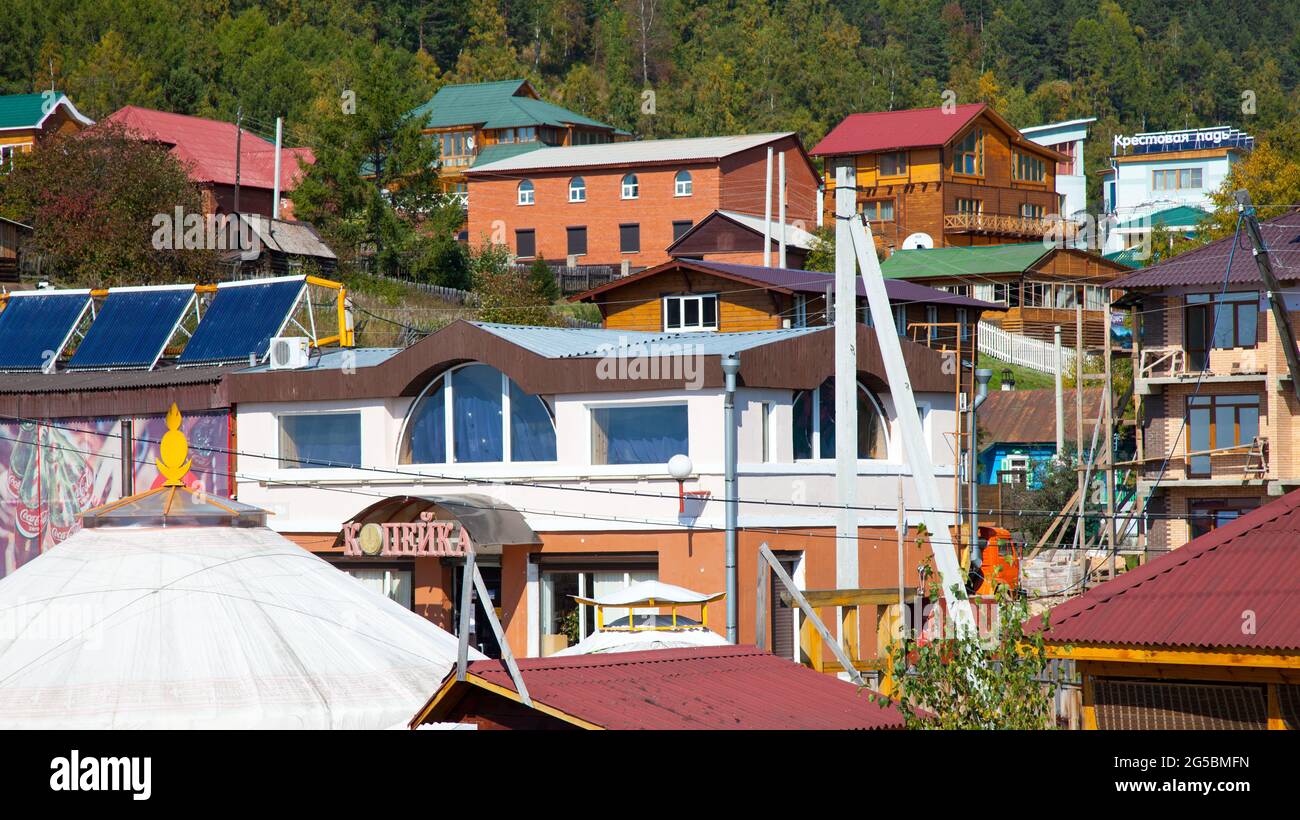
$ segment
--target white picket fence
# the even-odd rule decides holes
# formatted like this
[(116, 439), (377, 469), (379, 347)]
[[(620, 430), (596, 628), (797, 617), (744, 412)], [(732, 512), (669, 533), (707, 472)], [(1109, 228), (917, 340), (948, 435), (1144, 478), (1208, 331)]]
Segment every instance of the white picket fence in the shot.
[[(1054, 374), (1058, 366), (1054, 344), (1008, 332), (990, 323), (982, 321), (978, 323), (978, 348), (980, 352), (1006, 362), (1048, 374)], [(1062, 346), (1059, 365), (1064, 373), (1073, 368), (1074, 350)]]

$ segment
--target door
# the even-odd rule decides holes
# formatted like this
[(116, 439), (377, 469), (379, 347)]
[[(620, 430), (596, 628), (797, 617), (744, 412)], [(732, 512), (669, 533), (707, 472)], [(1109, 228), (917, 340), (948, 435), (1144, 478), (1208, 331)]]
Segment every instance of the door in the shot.
[[(786, 589), (775, 572), (771, 572), (769, 601), (771, 606), (770, 626), (772, 651), (774, 655), (797, 662), (795, 634), (797, 621), (796, 614), (797, 607), (787, 605), (782, 601), (781, 594)], [(799, 560), (799, 555), (783, 555), (777, 554), (777, 559), (784, 570), (793, 580)]]

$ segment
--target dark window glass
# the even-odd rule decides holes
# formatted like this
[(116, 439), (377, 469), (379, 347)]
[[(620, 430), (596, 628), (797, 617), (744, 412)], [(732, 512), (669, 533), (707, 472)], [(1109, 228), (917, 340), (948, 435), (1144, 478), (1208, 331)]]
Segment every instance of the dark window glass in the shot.
[(471, 365), (453, 373), (453, 428), (455, 460), (459, 462), (497, 462), (503, 460), (502, 387), (500, 371), (484, 365)]
[(580, 227), (571, 227), (567, 229), (567, 255), (583, 255), (587, 253), (587, 230), (585, 226)]
[(638, 253), (640, 250), (640, 237), (639, 224), (624, 224), (620, 226), (620, 252), (625, 253)]
[(690, 220), (672, 221), (672, 232), (673, 240), (675, 241), (679, 239), (691, 228), (693, 223)]
[(666, 327), (669, 329), (677, 329), (681, 327), (681, 300), (673, 298), (669, 298), (665, 300), (666, 312)]
[(280, 468), (355, 467), (361, 463), (361, 418), (359, 413), (330, 413), (328, 414), (290, 415), (280, 417)]
[(541, 398), (524, 392), (512, 379), (510, 387), (511, 429), (511, 461), (556, 461), (556, 444), (554, 424)]
[(516, 255), (520, 257), (534, 257), (536, 254), (535, 231), (531, 229), (516, 231)]
[(717, 328), (717, 296), (706, 296), (701, 300), (703, 309), (703, 326)]

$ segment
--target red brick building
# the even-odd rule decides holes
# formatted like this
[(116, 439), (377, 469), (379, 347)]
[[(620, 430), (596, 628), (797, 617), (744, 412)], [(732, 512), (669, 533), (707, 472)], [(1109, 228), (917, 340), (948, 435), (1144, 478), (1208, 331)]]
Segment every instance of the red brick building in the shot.
[(763, 216), (767, 150), (773, 147), (772, 220), (777, 218), (777, 170), (780, 154), (786, 158), (787, 221), (815, 226), (818, 197), (818, 175), (795, 133), (753, 135), (645, 141), (545, 148), (468, 169), (469, 243), (476, 247), (488, 242), (506, 245), (519, 259), (543, 258), (580, 265), (623, 265), (636, 269), (668, 261), (667, 247), (716, 209)]

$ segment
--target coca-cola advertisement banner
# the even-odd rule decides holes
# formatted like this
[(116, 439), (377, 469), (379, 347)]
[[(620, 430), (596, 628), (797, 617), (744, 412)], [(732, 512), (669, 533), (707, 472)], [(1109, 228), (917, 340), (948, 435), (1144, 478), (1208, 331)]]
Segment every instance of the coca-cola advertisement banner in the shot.
[(7, 575), (35, 556), (68, 538), (78, 527), (78, 514), (121, 496), (121, 425), (117, 419), (71, 419), (49, 424), (30, 422), (0, 422), (0, 548), (3, 552), (0, 575)]
[[(191, 413), (183, 416), (180, 430), (185, 434), (189, 446), (188, 455), (192, 462), (190, 470), (183, 479), (183, 483), (215, 497), (230, 497), (233, 491), (230, 480), (229, 457), (229, 418), (227, 412)], [(135, 492), (141, 492), (161, 486), (165, 480), (158, 471), (156, 464), (159, 443), (167, 430), (165, 414), (136, 418), (133, 423), (134, 454), (133, 459)]]
[[(0, 578), (5, 576), (36, 556), (66, 539), (79, 528), (78, 514), (123, 496), (122, 446), (124, 427), (118, 418), (93, 419), (61, 419), (48, 422), (0, 422)], [(228, 453), (229, 419), (225, 412), (190, 414), (183, 419), (181, 430), (187, 436), (192, 467), (183, 480), (186, 485), (215, 496), (231, 496)], [(131, 436), (134, 492), (143, 492), (164, 483), (156, 465), (158, 443), (167, 430), (164, 414), (133, 418)]]

